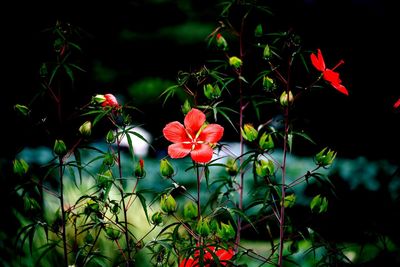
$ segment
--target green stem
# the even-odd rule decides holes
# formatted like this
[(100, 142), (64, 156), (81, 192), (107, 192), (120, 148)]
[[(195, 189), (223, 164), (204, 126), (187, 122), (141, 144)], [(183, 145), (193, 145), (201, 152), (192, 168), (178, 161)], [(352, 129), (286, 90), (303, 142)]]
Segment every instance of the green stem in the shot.
[(64, 199), (63, 190), (64, 192), (63, 185), (63, 158), (61, 155), (59, 158), (59, 168), (60, 188), (60, 203), (61, 207), (62, 225), (62, 235), (63, 245), (64, 261), (64, 265), (67, 267), (68, 267), (68, 255), (67, 248), (66, 233), (66, 229), (65, 225), (66, 223), (65, 218)]
[(120, 140), (118, 138), (117, 145), (117, 160), (119, 175), (121, 186), (120, 191), (122, 202), (123, 211), (124, 219), (124, 233), (126, 242), (127, 254), (127, 259), (124, 254), (124, 258), (126, 259), (126, 266), (128, 267), (130, 266), (131, 258), (131, 252), (129, 240), (128, 222), (127, 217), (127, 211), (124, 198), (124, 186), (122, 178), (121, 154), (120, 144)]
[(197, 219), (200, 220), (201, 216), (201, 205), (200, 196), (201, 184), (199, 171), (199, 167), (197, 163), (193, 161), (193, 165), (194, 164), (196, 169), (197, 185), (197, 204), (198, 214)]

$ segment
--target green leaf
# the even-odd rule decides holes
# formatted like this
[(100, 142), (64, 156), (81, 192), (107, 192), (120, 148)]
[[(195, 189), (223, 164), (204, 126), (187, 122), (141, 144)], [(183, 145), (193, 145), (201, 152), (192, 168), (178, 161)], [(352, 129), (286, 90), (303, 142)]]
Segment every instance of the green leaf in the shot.
[(288, 133), (287, 139), (288, 147), (289, 145), (289, 149), (290, 153), (292, 151), (293, 139), (293, 135), (292, 133)]
[(49, 80), (49, 85), (51, 85), (55, 76), (56, 75), (58, 70), (59, 70), (60, 66), (61, 65), (57, 65), (53, 70), (51, 76)]
[(307, 134), (302, 131), (303, 132), (299, 132), (293, 131), (292, 133), (295, 135), (297, 135), (301, 137), (302, 137), (307, 140), (313, 144), (316, 144)]
[(72, 84), (74, 81), (74, 75), (72, 70), (67, 64), (63, 64), (63, 66), (67, 74), (71, 80)]
[(145, 197), (142, 193), (141, 191), (138, 191), (135, 193), (137, 197), (138, 197), (140, 201), (146, 216), (147, 221), (150, 222), (150, 220), (148, 214), (146, 202), (146, 198)]
[(69, 67), (70, 66), (80, 71), (85, 72), (87, 71), (85, 70), (79, 66), (75, 64), (71, 63), (69, 63)]

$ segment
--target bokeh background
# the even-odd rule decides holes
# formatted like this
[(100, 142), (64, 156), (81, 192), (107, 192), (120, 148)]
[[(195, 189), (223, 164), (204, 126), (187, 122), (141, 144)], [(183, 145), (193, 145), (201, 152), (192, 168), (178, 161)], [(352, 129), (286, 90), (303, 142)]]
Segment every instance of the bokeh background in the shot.
[[(94, 94), (112, 92), (124, 103), (131, 103), (142, 111), (135, 120), (146, 123), (142, 126), (153, 135), (156, 147), (165, 123), (178, 117), (182, 100), (178, 96), (163, 106), (159, 95), (169, 86), (174, 84), (179, 70), (190, 71), (204, 64), (208, 58), (205, 37), (218, 25), (217, 20), (219, 14), (218, 1), (127, 0), (123, 1), (48, 1), (10, 2), (2, 10), (9, 15), (2, 18), (2, 62), (3, 68), (1, 118), (2, 122), (1, 173), (0, 194), (3, 212), (10, 220), (0, 220), (0, 232), (15, 231), (12, 209), (6, 203), (15, 184), (9, 180), (10, 162), (24, 146), (35, 147), (46, 142), (46, 136), (38, 135), (15, 114), (13, 107), (16, 103), (25, 104), (36, 94), (39, 82), (38, 71), (42, 62), (50, 58), (51, 41), (44, 30), (55, 25), (57, 20), (68, 22), (83, 29), (80, 43), (82, 47), (81, 66), (86, 70), (75, 82), (73, 100), (82, 104)], [(301, 111), (311, 125), (309, 133), (317, 143), (324, 144), (338, 152), (338, 161), (331, 175), (336, 187), (337, 199), (326, 216), (315, 222), (315, 226), (328, 237), (342, 241), (377, 242), (381, 236), (389, 237), (393, 245), (390, 250), (378, 248), (370, 258), (366, 258), (360, 266), (384, 266), (378, 263), (400, 264), (399, 253), (400, 237), (399, 204), (400, 182), (399, 174), (400, 158), (398, 154), (400, 150), (400, 112), (393, 109), (393, 104), (400, 96), (398, 84), (398, 46), (395, 40), (396, 30), (389, 2), (376, 0), (325, 0), (262, 1), (270, 6), (274, 14), (270, 21), (271, 30), (283, 31), (292, 29), (302, 37), (304, 46), (313, 49), (320, 48), (326, 56), (325, 60), (332, 65), (344, 58), (345, 64), (340, 67), (341, 78), (351, 94), (347, 97), (332, 90), (324, 90), (315, 98), (303, 105)], [(294, 155), (301, 157), (312, 156), (307, 147), (294, 148)], [(46, 119), (46, 104), (40, 103), (43, 113), (37, 112), (36, 123)], [(5, 237), (0, 243), (0, 248), (9, 244)], [(159, 153), (164, 153), (160, 142)]]

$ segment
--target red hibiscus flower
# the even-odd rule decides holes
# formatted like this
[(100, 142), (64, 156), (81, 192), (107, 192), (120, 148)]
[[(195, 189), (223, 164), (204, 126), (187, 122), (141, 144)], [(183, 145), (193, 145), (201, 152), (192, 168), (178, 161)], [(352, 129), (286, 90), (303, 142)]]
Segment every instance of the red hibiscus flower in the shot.
[(344, 63), (342, 59), (334, 68), (330, 69), (326, 68), (325, 62), (321, 52), (319, 48), (316, 56), (313, 52), (311, 55), (311, 61), (313, 65), (317, 70), (322, 72), (322, 75), (323, 79), (330, 83), (335, 89), (342, 93), (348, 96), (348, 92), (346, 88), (341, 83), (340, 76), (339, 78), (339, 73), (334, 71), (337, 67)]
[(105, 101), (101, 103), (101, 106), (106, 107), (106, 106), (113, 107), (119, 107), (119, 106), (118, 102), (116, 98), (113, 94), (106, 94), (104, 95)]
[(400, 107), (400, 98), (394, 103), (393, 107), (396, 108)]
[[(227, 249), (216, 249), (212, 246), (208, 246), (208, 247), (203, 256), (203, 262), (205, 267), (211, 267), (214, 262), (213, 254), (218, 257), (220, 265), (222, 266), (226, 266), (228, 261), (234, 256), (234, 251), (231, 249), (225, 250)], [(179, 267), (191, 267), (200, 266), (199, 263), (199, 251), (196, 251), (194, 260), (193, 258), (188, 258), (184, 259), (180, 262)]]
[(165, 138), (174, 143), (168, 146), (168, 153), (171, 158), (183, 158), (189, 154), (194, 161), (200, 163), (205, 163), (211, 160), (213, 152), (211, 145), (218, 142), (223, 137), (224, 128), (217, 124), (211, 124), (205, 125), (206, 117), (204, 113), (197, 109), (193, 108), (186, 114), (184, 121), (184, 125), (177, 121), (169, 123), (164, 127), (163, 132)]

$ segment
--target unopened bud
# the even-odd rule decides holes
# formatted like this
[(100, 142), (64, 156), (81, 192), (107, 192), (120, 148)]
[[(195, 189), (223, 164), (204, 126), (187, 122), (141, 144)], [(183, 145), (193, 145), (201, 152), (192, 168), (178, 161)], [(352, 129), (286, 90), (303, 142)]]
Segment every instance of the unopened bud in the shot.
[(98, 175), (97, 184), (98, 187), (101, 188), (106, 188), (110, 186), (112, 184), (113, 180), (113, 175), (111, 170), (108, 170), (104, 172), (103, 173)]
[(159, 211), (157, 212), (156, 212), (152, 215), (151, 219), (151, 223), (156, 226), (157, 226), (163, 223), (163, 214)]
[(174, 213), (177, 209), (177, 204), (175, 200), (170, 194), (166, 195), (165, 194), (161, 197), (160, 206), (161, 210), (168, 214)]
[(106, 235), (109, 239), (114, 241), (119, 239), (121, 235), (121, 232), (117, 229), (116, 229), (109, 227), (110, 228), (106, 228), (105, 233), (106, 231)]
[(218, 228), (217, 232), (217, 236), (222, 239), (227, 241), (234, 238), (236, 235), (235, 231), (233, 227), (230, 223), (228, 224), (224, 224), (226, 223), (221, 222), (221, 227)]
[(274, 172), (275, 168), (273, 162), (270, 160), (263, 160), (256, 162), (256, 172), (258, 176), (262, 177), (271, 176)]
[(115, 159), (113, 154), (114, 153), (108, 152), (104, 154), (103, 164), (107, 166), (113, 166), (115, 162)]
[(258, 135), (258, 131), (251, 125), (253, 124), (245, 124), (243, 128), (242, 130), (241, 128), (241, 132), (244, 139), (251, 142), (257, 139)]
[(116, 137), (113, 130), (109, 130), (106, 136), (106, 142), (110, 144), (114, 143), (116, 141)]
[(265, 150), (269, 150), (274, 148), (274, 142), (272, 138), (271, 134), (268, 134), (264, 132), (262, 136), (260, 137), (259, 141), (259, 145), (260, 149)]
[(263, 51), (263, 55), (264, 59), (268, 59), (266, 60), (270, 59), (272, 54), (270, 48), (268, 44), (266, 44), (264, 49)]
[(226, 164), (226, 170), (230, 176), (234, 176), (238, 174), (238, 165), (236, 160), (232, 158), (228, 158)]
[(287, 95), (286, 91), (283, 91), (280, 97), (280, 104), (284, 107), (285, 107), (293, 103), (294, 98), (292, 93), (290, 90), (288, 94)]
[(222, 35), (223, 34), (218, 33), (216, 36), (216, 39), (217, 47), (223, 50), (224, 51), (226, 51), (228, 48), (228, 44), (226, 40)]
[(93, 97), (92, 98), (92, 103), (97, 104), (101, 104), (106, 101), (106, 97), (105, 96), (101, 94), (98, 94)]
[(162, 159), (160, 162), (160, 172), (163, 177), (167, 178), (171, 178), (174, 174), (174, 170), (172, 166), (168, 160), (166, 159)]
[(184, 103), (181, 108), (182, 111), (185, 116), (191, 109), (191, 106), (188, 100), (186, 99)]
[(63, 140), (57, 139), (55, 141), (53, 150), (55, 154), (59, 156), (63, 156), (67, 153), (67, 149), (65, 144)]
[(276, 89), (276, 85), (274, 80), (268, 76), (266, 74), (263, 78), (263, 86), (266, 91), (271, 91)]
[(82, 134), (80, 135), (87, 137), (91, 135), (92, 123), (89, 121), (84, 122), (79, 128), (79, 132)]
[(295, 194), (292, 194), (285, 196), (284, 203), (284, 207), (286, 208), (290, 208), (294, 206), (296, 199), (296, 198)]
[(203, 86), (204, 91), (204, 95), (209, 99), (215, 99), (221, 96), (221, 91), (217, 83), (215, 86), (212, 86), (211, 84), (207, 84)]
[(337, 153), (329, 149), (327, 151), (327, 147), (326, 147), (320, 151), (320, 152), (316, 154), (315, 159), (316, 164), (322, 167), (325, 167), (332, 164), (335, 158)]
[(326, 197), (321, 197), (321, 195), (319, 194), (313, 198), (310, 204), (311, 211), (314, 212), (322, 213), (327, 211), (328, 207), (328, 201)]
[(239, 58), (235, 56), (233, 56), (229, 58), (229, 64), (235, 68), (236, 68), (236, 69), (241, 67), (242, 65), (242, 60)]
[(13, 169), (14, 173), (20, 176), (21, 176), (27, 173), (29, 168), (29, 166), (26, 162), (25, 160), (21, 159), (15, 159), (13, 162)]
[(263, 34), (263, 29), (261, 24), (258, 24), (255, 29), (254, 31), (254, 35), (257, 37), (261, 37)]
[(183, 213), (184, 218), (189, 220), (197, 218), (198, 214), (198, 212), (197, 205), (192, 201), (187, 201), (184, 206)]
[(207, 237), (211, 232), (210, 227), (208, 221), (209, 220), (203, 219), (201, 218), (198, 222), (197, 224), (196, 231), (199, 235), (203, 237)]
[(135, 177), (139, 178), (143, 178), (145, 175), (144, 164), (144, 160), (142, 159), (140, 159), (135, 168), (134, 173)]

